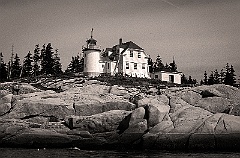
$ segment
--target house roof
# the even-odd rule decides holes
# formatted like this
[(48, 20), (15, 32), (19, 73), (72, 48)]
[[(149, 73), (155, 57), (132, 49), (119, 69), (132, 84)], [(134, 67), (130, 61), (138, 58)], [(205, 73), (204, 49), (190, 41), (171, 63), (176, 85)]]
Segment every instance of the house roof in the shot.
[(124, 43), (121, 45), (120, 44), (120, 48), (127, 48), (138, 49), (143, 50), (143, 48), (142, 48), (133, 42), (131, 41)]

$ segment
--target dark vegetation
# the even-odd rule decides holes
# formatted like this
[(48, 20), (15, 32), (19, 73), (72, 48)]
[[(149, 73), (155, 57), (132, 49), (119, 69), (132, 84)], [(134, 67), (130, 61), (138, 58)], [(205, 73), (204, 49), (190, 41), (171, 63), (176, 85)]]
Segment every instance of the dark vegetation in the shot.
[[(61, 65), (58, 49), (53, 50), (51, 43), (44, 45), (40, 49), (39, 45), (36, 45), (32, 55), (30, 51), (24, 56), (23, 66), (17, 53), (15, 54), (12, 53), (12, 57), (8, 63), (4, 62), (2, 53), (0, 53), (0, 82), (11, 81), (16, 81), (32, 83), (36, 83), (39, 79), (44, 78), (54, 79), (58, 78), (63, 79), (68, 79), (76, 77), (84, 77), (82, 72), (84, 68), (84, 58), (78, 55), (72, 58), (65, 72), (62, 71), (62, 63)], [(194, 79), (190, 76), (186, 77), (183, 73), (181, 79), (181, 85), (177, 85), (172, 83), (164, 82), (155, 79), (137, 78), (126, 76), (119, 74), (114, 75), (116, 76), (106, 76), (104, 75), (94, 78), (102, 82), (106, 82), (111, 85), (121, 85), (134, 87), (141, 86), (147, 86), (145, 87), (153, 86), (157, 86), (164, 85), (169, 87), (176, 86), (195, 86), (197, 83), (196, 79)], [(224, 84), (229, 85), (235, 86), (236, 82), (235, 71), (232, 65), (230, 67), (227, 62), (224, 72), (223, 68), (220, 73), (216, 70), (211, 72), (212, 73), (208, 76), (206, 71), (205, 71), (203, 80), (201, 80), (200, 85)], [(148, 61), (149, 71), (153, 73), (158, 71), (177, 72), (177, 66), (174, 59), (172, 63), (168, 64), (163, 64), (161, 57), (160, 58), (159, 54), (154, 62), (149, 56)]]
[(219, 74), (217, 68), (215, 71), (211, 71), (210, 75), (208, 76), (207, 72), (205, 71), (204, 75), (204, 79), (202, 80), (201, 80), (200, 84), (203, 85), (207, 85), (220, 84), (224, 84), (233, 86), (237, 86), (236, 83), (236, 78), (235, 71), (233, 65), (229, 66), (228, 62), (225, 67), (225, 71), (222, 69)]

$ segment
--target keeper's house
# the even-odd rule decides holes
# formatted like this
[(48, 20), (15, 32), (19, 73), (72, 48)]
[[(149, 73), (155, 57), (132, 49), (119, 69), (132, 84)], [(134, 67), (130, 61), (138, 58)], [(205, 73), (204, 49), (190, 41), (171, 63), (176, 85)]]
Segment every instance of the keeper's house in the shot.
[(86, 41), (87, 43), (82, 48), (84, 56), (84, 75), (91, 77), (99, 76), (101, 74), (115, 75), (115, 74), (119, 73), (126, 76), (136, 77), (143, 78), (151, 78), (158, 79), (162, 81), (173, 82), (171, 83), (181, 84), (181, 74), (177, 72), (172, 72), (162, 71), (150, 73), (149, 70), (150, 65), (148, 64), (149, 58), (144, 49), (139, 46), (131, 41), (124, 43), (123, 44), (122, 39), (119, 39), (119, 43), (111, 48), (107, 48), (104, 50), (102, 52), (100, 46), (97, 45), (97, 41), (93, 37), (91, 31), (91, 38)]

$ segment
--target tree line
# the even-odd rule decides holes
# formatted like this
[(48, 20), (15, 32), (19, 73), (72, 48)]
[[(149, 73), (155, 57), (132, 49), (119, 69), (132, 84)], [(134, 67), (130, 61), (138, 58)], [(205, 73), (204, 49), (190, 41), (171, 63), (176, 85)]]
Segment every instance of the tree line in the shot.
[(214, 71), (210, 71), (212, 72), (208, 75), (206, 71), (204, 73), (204, 77), (200, 82), (201, 85), (207, 85), (220, 84), (224, 84), (234, 86), (236, 83), (235, 71), (233, 65), (229, 66), (228, 62), (225, 67), (225, 71), (223, 68), (219, 73), (217, 69)]
[[(34, 78), (41, 75), (47, 75), (58, 76), (64, 73), (62, 70), (62, 65), (60, 61), (60, 56), (58, 50), (58, 49), (53, 50), (51, 43), (48, 43), (46, 46), (45, 44), (40, 48), (39, 44), (35, 45), (35, 50), (34, 48), (33, 54), (29, 51), (24, 58), (23, 62), (21, 65), (20, 58), (17, 53), (13, 55), (8, 63), (5, 63), (3, 57), (4, 57), (2, 51), (0, 54), (0, 82), (10, 81), (13, 80), (21, 78)], [(66, 70), (65, 69), (65, 73), (74, 73), (83, 72), (83, 70), (84, 58), (82, 58), (78, 55), (74, 57), (73, 57)]]

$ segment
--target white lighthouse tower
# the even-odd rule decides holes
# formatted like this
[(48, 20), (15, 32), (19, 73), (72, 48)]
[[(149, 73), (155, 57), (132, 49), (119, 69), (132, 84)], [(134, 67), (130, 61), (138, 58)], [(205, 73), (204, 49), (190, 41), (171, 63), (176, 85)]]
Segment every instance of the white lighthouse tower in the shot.
[(82, 51), (83, 49), (84, 59), (84, 75), (89, 76), (87, 77), (92, 77), (99, 76), (100, 72), (99, 68), (100, 54), (101, 50), (100, 46), (98, 46), (96, 45), (97, 41), (94, 39), (93, 38), (93, 30), (92, 28), (91, 34), (91, 38), (86, 41), (87, 42), (86, 45), (83, 46)]

